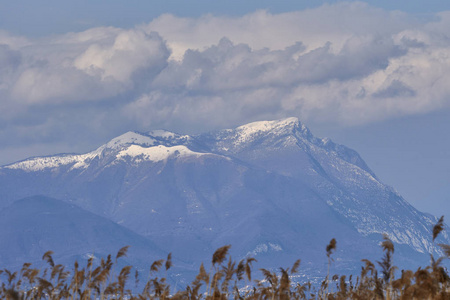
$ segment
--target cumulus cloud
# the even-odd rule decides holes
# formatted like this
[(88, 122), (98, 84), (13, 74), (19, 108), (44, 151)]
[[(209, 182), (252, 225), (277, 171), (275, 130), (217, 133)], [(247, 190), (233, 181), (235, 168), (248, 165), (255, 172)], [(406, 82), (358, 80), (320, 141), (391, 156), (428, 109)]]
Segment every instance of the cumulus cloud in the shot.
[[(186, 132), (191, 132), (232, 126), (249, 121), (294, 116), (298, 116), (307, 123), (325, 122), (340, 126), (350, 126), (410, 114), (418, 114), (449, 107), (450, 91), (450, 37), (447, 29), (450, 22), (450, 13), (441, 13), (428, 20), (417, 20), (403, 13), (382, 11), (362, 3), (353, 2), (330, 5), (303, 11), (277, 14), (261, 11), (234, 18), (209, 15), (194, 19), (163, 15), (149, 23), (128, 30), (110, 27), (93, 28), (87, 31), (31, 40), (0, 31), (0, 101), (4, 114), (0, 120), (0, 140), (25, 144), (32, 137), (37, 141), (47, 140), (55, 144), (64, 144), (64, 140), (78, 136), (93, 148), (108, 138), (127, 130), (146, 130), (159, 127)], [(89, 133), (83, 137), (80, 129)]]
[(384, 36), (401, 31), (416, 24), (408, 15), (400, 12), (389, 12), (373, 7), (361, 2), (345, 3), (346, 2), (333, 5), (324, 5), (318, 8), (278, 14), (272, 14), (264, 10), (259, 11), (240, 17), (220, 17), (208, 15), (195, 19), (189, 18), (179, 18), (169, 14), (163, 15), (142, 27), (148, 31), (157, 31), (166, 39), (173, 52), (172, 58), (181, 59), (185, 51), (189, 49), (201, 50), (217, 44), (222, 37), (227, 37), (235, 43), (243, 43), (256, 50), (266, 48), (273, 50), (282, 50), (301, 40), (310, 50), (323, 46), (328, 41), (334, 50), (339, 51), (348, 38), (355, 36), (371, 35), (375, 33)]
[(142, 31), (136, 30), (121, 32), (114, 38), (113, 43), (104, 45), (94, 43), (74, 60), (74, 66), (79, 69), (93, 76), (99, 76), (103, 82), (109, 79), (125, 83), (132, 83), (132, 74), (136, 72), (150, 68), (155, 68), (157, 72), (164, 67), (168, 52), (162, 40), (157, 33), (151, 32), (148, 34)]
[[(19, 103), (32, 104), (54, 103), (58, 104), (72, 102), (102, 100), (136, 88), (135, 83), (140, 81), (132, 78), (144, 73), (149, 81), (155, 76), (166, 66), (168, 57), (170, 53), (161, 37), (155, 32), (147, 33), (139, 29), (123, 30), (112, 28), (98, 28), (77, 34), (73, 33), (50, 39), (45, 39), (29, 43), (13, 51), (8, 44), (4, 44), (0, 50), (0, 64), (8, 64), (7, 68), (2, 68), (2, 73), (7, 72), (7, 76), (0, 74), (1, 86), (7, 86), (10, 98)], [(4, 40), (0, 39), (1, 43), (9, 42)]]

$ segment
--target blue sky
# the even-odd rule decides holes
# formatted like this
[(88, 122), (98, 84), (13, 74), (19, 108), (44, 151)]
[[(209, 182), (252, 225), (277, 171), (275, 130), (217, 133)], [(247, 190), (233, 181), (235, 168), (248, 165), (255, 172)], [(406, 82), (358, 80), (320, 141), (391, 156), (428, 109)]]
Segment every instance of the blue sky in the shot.
[(251, 121), (298, 116), (318, 136), (329, 137), (358, 151), (381, 180), (392, 186), (420, 210), (450, 217), (450, 86), (450, 4), (446, 1), (221, 1), (115, 1), (0, 1), (0, 103), (3, 113), (0, 119), (0, 165), (35, 155), (45, 155), (63, 152), (85, 152), (128, 130), (145, 131), (158, 128), (190, 133), (235, 126)]
[[(94, 26), (113, 26), (125, 28), (129, 28), (141, 23), (146, 23), (164, 13), (169, 13), (185, 17), (197, 17), (210, 13), (216, 15), (241, 16), (259, 9), (266, 9), (273, 13), (278, 13), (315, 8), (324, 4), (334, 4), (342, 1), (310, 0), (282, 0), (278, 1), (260, 0), (236, 0), (222, 1), (200, 0), (132, 0), (128, 1), (118, 0), (97, 0), (93, 1), (83, 0), (78, 1), (72, 0), (65, 1), (51, 0), (36, 1), (28, 0), (9, 1), (5, 0), (0, 0), (0, 28), (18, 34), (30, 36), (38, 36), (56, 33), (65, 33), (69, 31), (79, 31), (88, 29)], [(372, 0), (365, 3), (388, 10), (398, 10), (414, 14), (425, 15), (450, 9), (450, 3), (445, 0), (432, 0), (428, 1), (418, 0)]]

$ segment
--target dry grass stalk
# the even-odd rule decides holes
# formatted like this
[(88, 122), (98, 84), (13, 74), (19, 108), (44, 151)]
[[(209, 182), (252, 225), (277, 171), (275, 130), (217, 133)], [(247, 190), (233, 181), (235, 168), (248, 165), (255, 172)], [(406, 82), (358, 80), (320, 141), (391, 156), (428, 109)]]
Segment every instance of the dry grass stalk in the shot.
[[(450, 299), (448, 288), (450, 281), (447, 271), (442, 265), (443, 260), (450, 256), (450, 245), (440, 245), (446, 256), (436, 259), (431, 255), (431, 265), (415, 270), (402, 270), (400, 277), (395, 278), (395, 267), (392, 262), (394, 245), (387, 235), (383, 235), (381, 246), (385, 254), (379, 264), (383, 278), (379, 278), (375, 265), (370, 260), (362, 260), (363, 264), (360, 274), (353, 283), (353, 277), (334, 275), (331, 279), (334, 283), (335, 292), (330, 292), (330, 277), (329, 268), (332, 260), (331, 256), (336, 248), (336, 240), (332, 239), (325, 249), (328, 260), (328, 270), (327, 277), (317, 289), (310, 282), (293, 283), (293, 275), (299, 272), (300, 260), (295, 261), (291, 268), (279, 268), (278, 273), (268, 269), (260, 269), (263, 279), (252, 282), (252, 264), (255, 258), (246, 258), (237, 263), (228, 256), (230, 245), (222, 247), (213, 253), (211, 271), (207, 273), (202, 263), (194, 281), (183, 290), (170, 294), (170, 287), (167, 281), (167, 272), (172, 266), (172, 255), (168, 255), (166, 260), (157, 260), (150, 267), (149, 278), (140, 294), (136, 290), (139, 285), (139, 272), (134, 269), (134, 291), (129, 290), (128, 283), (133, 268), (129, 266), (122, 268), (118, 275), (113, 272), (119, 258), (126, 256), (128, 246), (120, 249), (113, 263), (110, 255), (105, 259), (101, 259), (98, 266), (94, 266), (93, 257), (89, 258), (85, 268), (81, 269), (76, 261), (73, 271), (67, 271), (63, 265), (54, 263), (51, 251), (45, 253), (42, 259), (50, 265), (48, 269), (42, 270), (34, 269), (30, 263), (25, 263), (18, 273), (6, 269), (0, 270), (0, 299), (78, 299), (82, 300), (93, 299), (176, 299), (203, 299), (207, 300), (220, 299), (335, 299), (339, 300), (350, 299), (400, 299)], [(433, 242), (442, 230), (442, 217), (433, 229)], [(165, 275), (161, 277), (156, 276), (163, 266)], [(227, 256), (229, 261), (225, 263)]]
[(443, 231), (444, 227), (444, 215), (443, 217), (442, 215), (436, 224), (433, 228), (432, 232), (433, 236), (433, 242), (442, 231)]

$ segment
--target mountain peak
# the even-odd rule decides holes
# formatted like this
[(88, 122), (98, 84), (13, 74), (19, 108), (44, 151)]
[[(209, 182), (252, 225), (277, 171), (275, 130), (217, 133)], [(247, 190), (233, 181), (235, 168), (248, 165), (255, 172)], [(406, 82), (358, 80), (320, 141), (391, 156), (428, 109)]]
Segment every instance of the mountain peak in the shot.
[(135, 144), (143, 146), (152, 146), (154, 145), (156, 141), (151, 137), (136, 132), (130, 131), (129, 131), (109, 141), (105, 146), (107, 148), (117, 149), (128, 145)]
[(259, 137), (264, 136), (268, 134), (277, 136), (292, 133), (296, 128), (300, 126), (300, 121), (296, 117), (288, 118), (270, 121), (261, 121), (249, 123), (238, 127), (234, 130), (235, 135), (233, 136), (235, 146), (251, 142)]
[(256, 132), (266, 132), (273, 131), (278, 129), (287, 128), (291, 128), (294, 126), (299, 125), (299, 120), (295, 117), (288, 118), (270, 121), (259, 121), (250, 123), (237, 127), (236, 130), (241, 132), (241, 133), (245, 132), (249, 134), (252, 134)]

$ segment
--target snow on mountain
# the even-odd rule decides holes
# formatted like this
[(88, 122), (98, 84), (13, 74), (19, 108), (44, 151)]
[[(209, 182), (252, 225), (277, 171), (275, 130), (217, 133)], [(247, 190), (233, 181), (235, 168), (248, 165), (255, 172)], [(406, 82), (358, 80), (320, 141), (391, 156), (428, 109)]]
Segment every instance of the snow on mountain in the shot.
[[(206, 141), (213, 150), (222, 153), (242, 156), (249, 148), (252, 152), (251, 160), (257, 159), (257, 153), (267, 157), (267, 152), (277, 151), (284, 148), (293, 147), (314, 156), (314, 152), (323, 151), (329, 154), (329, 158), (333, 160), (337, 158), (368, 172), (371, 176), (376, 177), (357, 152), (344, 146), (336, 144), (327, 138), (320, 139), (313, 136), (309, 129), (296, 118), (294, 117), (273, 121), (263, 121), (250, 123), (233, 129), (228, 129), (216, 132), (203, 134), (196, 138)], [(265, 147), (267, 151), (256, 152), (261, 146)]]
[(161, 145), (153, 147), (145, 148), (138, 145), (132, 145), (127, 148), (121, 151), (116, 155), (117, 159), (123, 159), (126, 157), (138, 158), (138, 162), (145, 160), (156, 162), (165, 160), (172, 156), (184, 157), (189, 156), (196, 156), (207, 155), (204, 153), (200, 153), (192, 151), (185, 146), (178, 146), (168, 147)]
[(124, 147), (128, 145), (140, 145), (146, 147), (152, 146), (156, 144), (157, 142), (153, 137), (147, 136), (134, 132), (128, 132), (115, 138), (110, 141), (105, 145), (96, 150), (102, 149), (100, 150), (107, 149), (119, 149)]
[(60, 167), (66, 165), (72, 165), (73, 168), (80, 168), (87, 167), (89, 161), (98, 156), (98, 153), (94, 152), (83, 155), (69, 155), (67, 154), (59, 156), (37, 157), (4, 166), (3, 168), (8, 169), (14, 169), (28, 171), (28, 172), (39, 171), (49, 168), (55, 168)]
[(261, 134), (265, 134), (269, 133), (273, 134), (278, 135), (287, 130), (291, 127), (296, 125), (298, 122), (298, 118), (288, 118), (283, 120), (271, 121), (265, 121), (255, 122), (240, 126), (236, 128), (233, 143), (235, 147), (238, 147), (239, 145), (253, 141), (258, 138)]
[(309, 129), (295, 118), (282, 119), (284, 120), (257, 122), (248, 124), (240, 127), (202, 135), (198, 139), (205, 139), (209, 147), (222, 154), (231, 156), (276, 173), (299, 179), (320, 195), (332, 209), (354, 224), (356, 230), (365, 236), (375, 234), (388, 233), (394, 241), (400, 244), (408, 244), (417, 251), (427, 254), (432, 245), (428, 237), (421, 230), (416, 230), (418, 224), (429, 229), (435, 219), (420, 214), (405, 201), (391, 188), (383, 184), (355, 151), (341, 145), (337, 145), (328, 139), (320, 139), (315, 137), (310, 133)]
[(106, 152), (116, 151), (115, 156), (115, 160), (123, 160), (127, 157), (133, 158), (135, 163), (143, 161), (151, 161), (156, 162), (165, 160), (172, 156), (182, 157), (206, 155), (207, 154), (193, 151), (183, 145), (169, 146), (161, 145), (166, 141), (173, 143), (177, 138), (177, 142), (181, 140), (184, 141), (189, 139), (189, 136), (178, 136), (174, 133), (166, 131), (159, 130), (150, 132), (155, 138), (134, 132), (128, 132), (120, 136), (113, 139), (106, 144), (87, 154), (77, 155), (66, 154), (53, 156), (41, 157), (36, 157), (4, 166), (3, 168), (24, 170), (28, 172), (39, 171), (45, 169), (51, 169), (70, 165), (72, 169), (86, 169), (94, 159), (98, 159), (105, 155)]
[[(295, 117), (280, 120), (255, 122), (238, 127), (192, 136), (157, 130), (145, 133), (129, 132), (114, 139), (90, 153), (77, 155), (60, 155), (29, 159), (0, 168), (0, 210), (15, 203), (18, 199), (38, 194), (60, 199), (110, 220), (139, 235), (152, 240), (161, 248), (173, 251), (175, 256), (196, 266), (217, 248), (226, 244), (233, 244), (233, 257), (244, 257), (249, 253), (256, 256), (259, 261), (278, 267), (300, 258), (315, 272), (322, 272), (327, 262), (323, 259), (325, 246), (333, 236), (338, 240), (339, 267), (349, 270), (359, 270), (359, 260), (363, 258), (378, 259), (381, 254), (378, 245), (382, 233), (387, 233), (396, 244), (399, 263), (407, 267), (428, 259), (427, 253), (432, 250), (431, 227), (438, 219), (417, 211), (390, 187), (381, 182), (356, 151), (326, 139), (317, 138)], [(444, 233), (438, 242), (449, 243), (448, 235)]]

